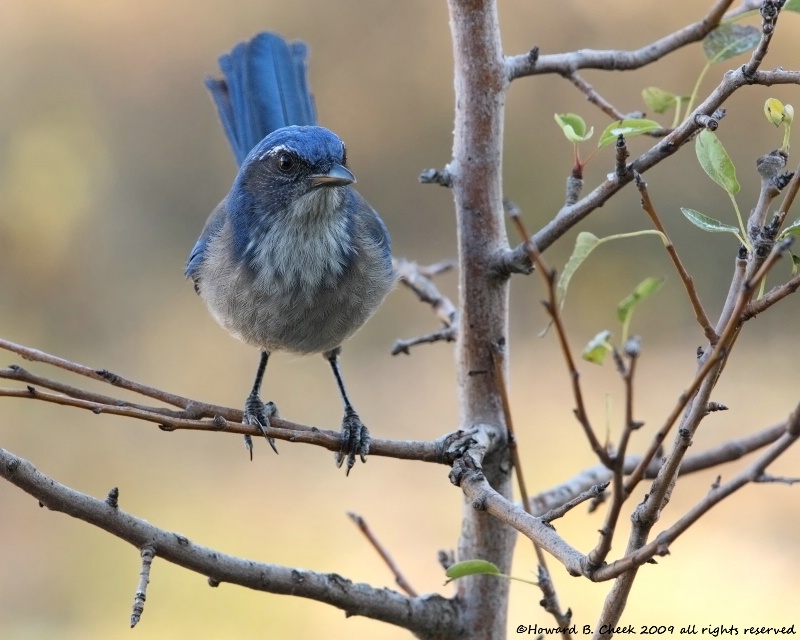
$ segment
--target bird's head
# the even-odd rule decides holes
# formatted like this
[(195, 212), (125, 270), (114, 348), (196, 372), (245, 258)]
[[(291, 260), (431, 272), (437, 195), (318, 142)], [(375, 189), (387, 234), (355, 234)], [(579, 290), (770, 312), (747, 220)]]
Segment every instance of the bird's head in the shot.
[(339, 189), (355, 182), (355, 177), (346, 166), (346, 152), (344, 144), (335, 134), (325, 128), (314, 126), (288, 126), (275, 131), (262, 140), (248, 155), (241, 167), (234, 186), (234, 192), (240, 191), (246, 200), (254, 199), (256, 203), (267, 208), (272, 213), (291, 210), (295, 204), (301, 202), (339, 200), (335, 196)]

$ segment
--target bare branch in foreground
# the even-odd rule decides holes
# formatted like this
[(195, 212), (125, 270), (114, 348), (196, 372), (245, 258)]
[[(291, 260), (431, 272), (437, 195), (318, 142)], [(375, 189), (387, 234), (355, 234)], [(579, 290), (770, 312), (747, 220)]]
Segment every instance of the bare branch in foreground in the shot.
[(0, 476), (34, 497), (51, 510), (64, 513), (94, 525), (139, 548), (150, 547), (158, 557), (208, 577), (218, 583), (225, 582), (265, 592), (298, 596), (315, 600), (340, 608), (350, 615), (366, 616), (406, 628), (422, 637), (457, 637), (465, 632), (460, 626), (457, 603), (435, 594), (412, 598), (386, 588), (375, 588), (363, 583), (357, 584), (335, 573), (326, 574), (238, 558), (192, 542), (183, 535), (166, 531), (97, 499), (64, 486), (37, 470), (28, 462), (0, 447)]

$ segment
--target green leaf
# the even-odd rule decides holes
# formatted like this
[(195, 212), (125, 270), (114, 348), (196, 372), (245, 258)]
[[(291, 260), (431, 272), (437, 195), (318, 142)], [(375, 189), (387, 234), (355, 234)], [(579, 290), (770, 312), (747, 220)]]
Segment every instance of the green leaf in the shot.
[(768, 98), (765, 103), (764, 107), (764, 111), (768, 121), (778, 128), (783, 123), (786, 116), (785, 112), (785, 108), (782, 102), (774, 98)]
[(796, 254), (789, 252), (792, 260), (792, 266), (791, 275), (793, 276), (797, 274), (800, 267), (800, 256), (794, 255)]
[(681, 210), (685, 217), (696, 226), (706, 231), (713, 232), (728, 232), (739, 236), (739, 228), (734, 226), (725, 224), (715, 219), (709, 217), (693, 209), (681, 207)]
[(644, 119), (627, 119), (610, 124), (603, 132), (598, 142), (598, 147), (601, 148), (615, 142), (620, 133), (626, 137), (630, 137), (647, 133), (651, 131), (658, 130), (662, 128), (660, 124), (652, 120)]
[(788, 0), (784, 5), (782, 11), (791, 11), (800, 13), (800, 0)]
[(798, 219), (782, 231), (779, 236), (779, 239), (782, 239), (789, 235), (800, 237), (800, 219)]
[(649, 110), (659, 114), (665, 112), (674, 106), (678, 104), (681, 98), (675, 94), (653, 86), (645, 88), (642, 92), (642, 97)]
[(586, 130), (586, 123), (579, 115), (569, 113), (563, 114), (555, 114), (554, 116), (557, 123), (561, 128), (564, 134), (571, 143), (578, 143), (590, 139), (593, 134), (593, 128), (590, 128), (588, 132)]
[(574, 274), (593, 249), (597, 247), (600, 243), (600, 238), (589, 232), (580, 232), (577, 237), (573, 252), (566, 264), (559, 278), (556, 289), (556, 297), (559, 307), (562, 308), (570, 280)]
[(727, 23), (721, 25), (709, 33), (703, 41), (703, 50), (708, 60), (713, 63), (724, 61), (755, 48), (761, 38), (761, 30), (751, 25), (742, 25), (735, 23)]
[(643, 281), (627, 296), (618, 304), (617, 311), (617, 317), (620, 322), (624, 324), (628, 321), (633, 311), (638, 304), (649, 297), (661, 288), (665, 278), (648, 277)]
[(604, 330), (599, 333), (590, 340), (584, 348), (581, 354), (582, 359), (595, 364), (602, 365), (607, 354), (613, 348), (609, 340), (611, 335), (610, 331)]
[(504, 575), (494, 563), (480, 559), (468, 560), (456, 563), (450, 566), (446, 571), (446, 576), (452, 580), (472, 575), (492, 574), (497, 575)]
[(718, 137), (711, 130), (703, 129), (697, 137), (695, 148), (697, 157), (702, 167), (709, 177), (731, 195), (735, 195), (741, 189), (736, 176), (735, 167)]

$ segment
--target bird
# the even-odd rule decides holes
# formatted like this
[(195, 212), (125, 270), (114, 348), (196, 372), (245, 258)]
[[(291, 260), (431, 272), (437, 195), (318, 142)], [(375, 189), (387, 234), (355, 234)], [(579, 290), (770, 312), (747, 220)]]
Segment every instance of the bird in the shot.
[[(288, 42), (276, 33), (262, 32), (218, 58), (222, 77), (205, 79), (239, 168), (229, 192), (213, 210), (189, 256), (185, 272), (216, 321), (235, 337), (261, 350), (253, 387), (245, 402), (243, 422), (258, 428), (277, 454), (274, 440), (266, 435), (270, 418), (279, 415), (274, 404), (261, 401), (261, 387), (270, 354), (278, 350), (301, 355), (321, 353), (330, 364), (344, 408), (337, 462), (349, 474), (358, 456), (365, 463), (371, 436), (349, 400), (339, 365), (341, 347), (374, 313), (397, 281), (392, 262), (390, 236), (380, 216), (352, 186), (357, 180), (347, 164), (346, 146), (336, 134), (317, 124), (316, 108), (307, 83), (307, 46), (302, 41)], [(253, 440), (245, 436), (251, 459)]]

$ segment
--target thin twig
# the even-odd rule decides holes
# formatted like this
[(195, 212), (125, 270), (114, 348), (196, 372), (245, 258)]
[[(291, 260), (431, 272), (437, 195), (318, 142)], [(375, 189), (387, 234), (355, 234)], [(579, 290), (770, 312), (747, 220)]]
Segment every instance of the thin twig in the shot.
[[(200, 411), (201, 415), (215, 415), (213, 406), (142, 384), (115, 374), (105, 369), (94, 369), (35, 349), (0, 338), (0, 348), (17, 354), (28, 360), (35, 362), (42, 362), (94, 380), (98, 380), (129, 391), (184, 409), (191, 407)], [(212, 408), (211, 414), (206, 412), (206, 408)]]
[(624, 490), (625, 459), (631, 434), (641, 426), (641, 422), (636, 422), (633, 417), (633, 401), (634, 389), (633, 384), (636, 367), (640, 353), (640, 346), (638, 338), (631, 338), (625, 346), (625, 354), (628, 359), (627, 364), (618, 356), (619, 365), (625, 388), (625, 417), (623, 427), (614, 461), (612, 473), (612, 499), (607, 511), (605, 520), (599, 531), (600, 537), (596, 546), (587, 556), (587, 561), (591, 567), (598, 567), (602, 565), (611, 549), (614, 535), (622, 508), (629, 494)]
[(564, 516), (575, 507), (589, 500), (596, 499), (604, 494), (610, 483), (605, 481), (605, 483), (594, 485), (574, 498), (557, 507), (550, 510), (540, 516), (543, 522), (551, 522)]
[(394, 576), (396, 584), (408, 595), (412, 597), (417, 597), (418, 593), (410, 584), (392, 558), (386, 549), (374, 535), (363, 517), (353, 512), (348, 512), (348, 515), (380, 556)]
[(573, 71), (564, 75), (570, 82), (584, 94), (588, 102), (596, 106), (612, 120), (622, 120), (632, 117), (643, 117), (642, 113), (626, 114), (617, 108), (596, 91), (593, 86), (589, 83), (581, 76), (577, 72)]
[(752, 319), (789, 295), (795, 293), (800, 287), (800, 275), (799, 273), (785, 283), (775, 287), (757, 300), (751, 301), (745, 308), (742, 314), (742, 322)]
[[(548, 292), (548, 300), (544, 305), (553, 322), (570, 377), (576, 406), (574, 413), (582, 427), (592, 449), (597, 456), (599, 460), (610, 467), (613, 463), (606, 449), (602, 446), (594, 432), (587, 413), (580, 384), (580, 374), (576, 366), (564, 327), (560, 315), (556, 292), (556, 272), (548, 267), (532, 240), (524, 240), (523, 245), (530, 259), (536, 266), (545, 281)], [(508, 211), (512, 221), (522, 238), (530, 238), (523, 222), (516, 207), (510, 207)]]
[(750, 482), (757, 482), (760, 477), (764, 476), (765, 469), (800, 438), (800, 405), (798, 405), (786, 421), (784, 432), (778, 440), (754, 462), (728, 482), (714, 486), (704, 498), (673, 525), (658, 535), (649, 543), (620, 559), (597, 569), (590, 578), (595, 581), (602, 581), (615, 578), (637, 567), (657, 555), (665, 555), (669, 553), (669, 545), (712, 508), (724, 499)]
[(150, 573), (153, 560), (155, 556), (155, 549), (149, 545), (145, 545), (140, 549), (140, 553), (142, 562), (139, 583), (135, 595), (131, 618), (131, 628), (135, 627), (139, 621), (143, 612), (146, 599), (147, 588), (150, 581)]
[(641, 174), (635, 172), (635, 183), (641, 195), (641, 203), (643, 210), (647, 213), (656, 229), (661, 233), (666, 240), (665, 248), (683, 283), (692, 306), (698, 323), (711, 344), (716, 344), (717, 335), (712, 326), (701, 302), (692, 277), (685, 268), (652, 202), (647, 189), (647, 185)]
[[(730, 318), (720, 336), (718, 341), (697, 373), (689, 388), (682, 393), (678, 401), (662, 427), (657, 433), (637, 468), (628, 479), (624, 489), (629, 494), (642, 478), (648, 465), (658, 450), (669, 431), (708, 375), (727, 357), (741, 325), (741, 314), (755, 292), (760, 281), (776, 263), (785, 247), (783, 243), (776, 246), (752, 278), (745, 279)], [(719, 375), (717, 370), (713, 376)], [(673, 463), (678, 466), (679, 461)]]
[(393, 265), (401, 283), (408, 287), (421, 301), (430, 305), (444, 326), (435, 332), (415, 338), (405, 340), (398, 339), (392, 349), (391, 354), (396, 355), (402, 353), (409, 354), (411, 347), (419, 344), (443, 341), (449, 342), (455, 340), (458, 330), (459, 317), (458, 310), (452, 302), (438, 290), (431, 278), (452, 269), (455, 264), (451, 261), (443, 261), (427, 267), (420, 267), (415, 263), (404, 258), (393, 258)]

